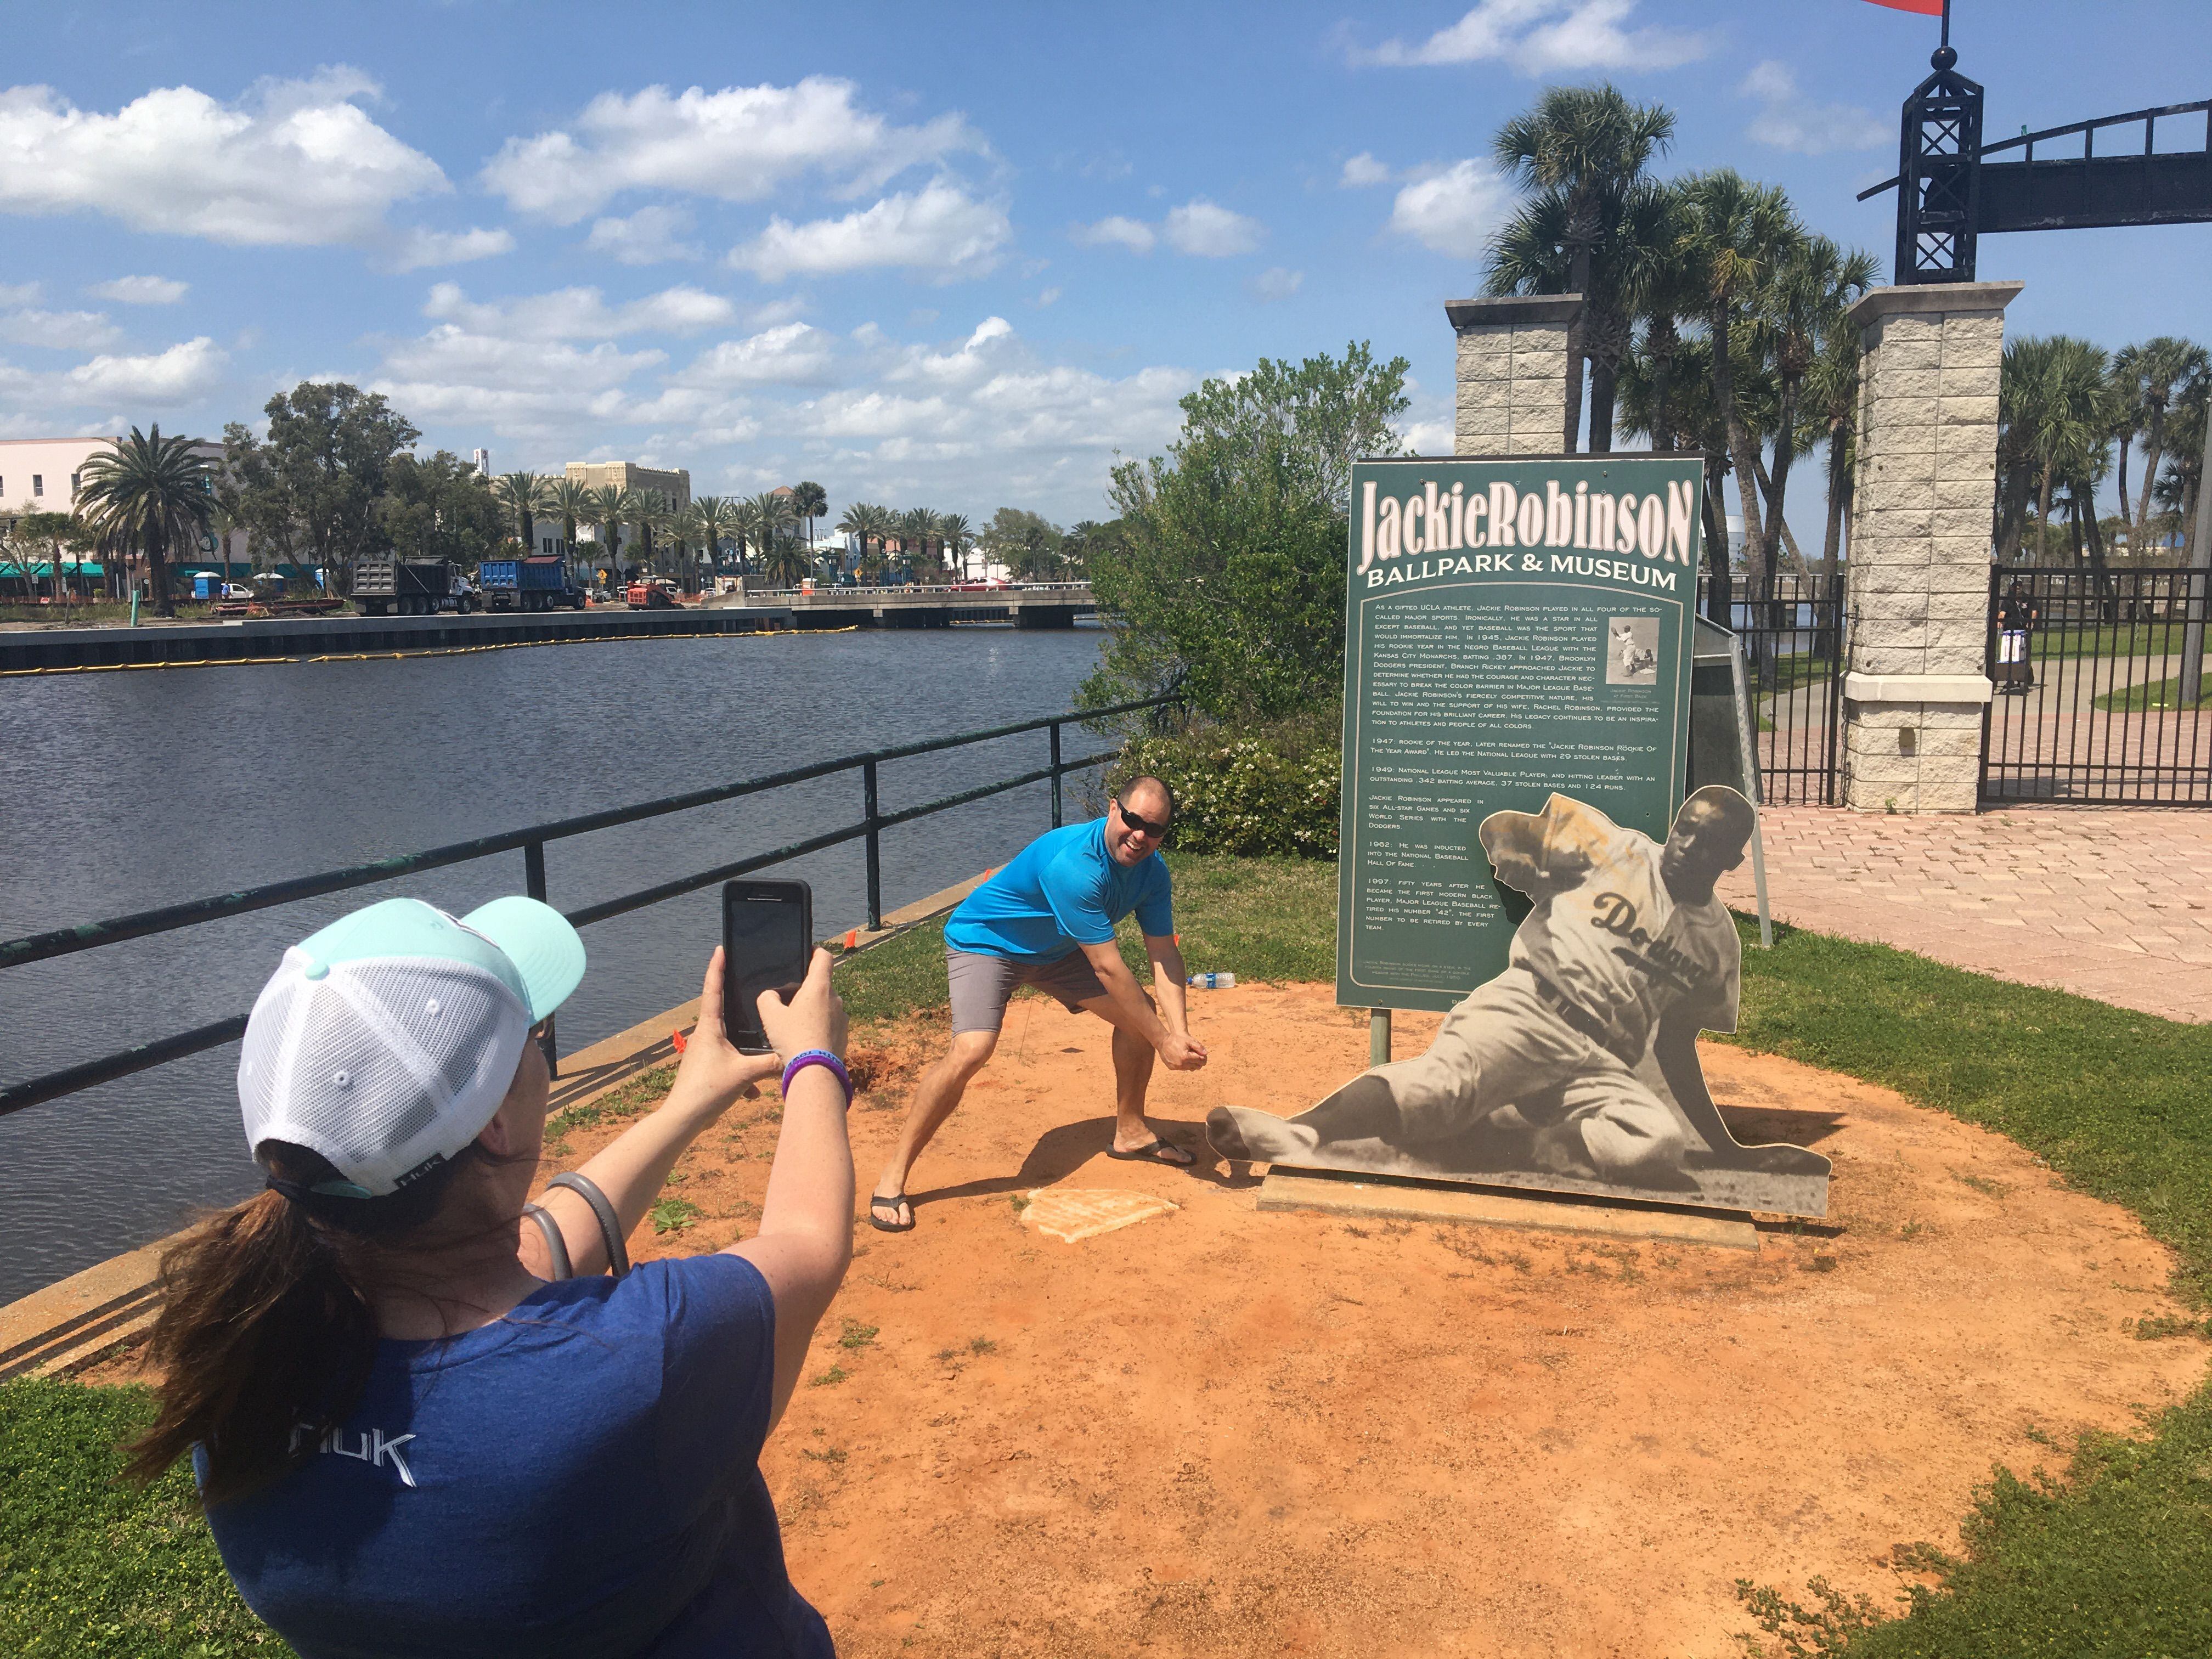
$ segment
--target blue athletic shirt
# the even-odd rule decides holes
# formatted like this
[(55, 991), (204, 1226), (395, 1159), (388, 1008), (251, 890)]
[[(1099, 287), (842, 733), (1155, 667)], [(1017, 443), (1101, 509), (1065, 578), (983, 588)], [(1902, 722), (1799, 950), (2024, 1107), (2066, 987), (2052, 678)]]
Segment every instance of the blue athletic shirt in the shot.
[(1038, 963), (1055, 961), (1084, 945), (1111, 942), (1115, 924), (1133, 911), (1145, 934), (1163, 938), (1174, 933), (1170, 873), (1158, 851), (1128, 868), (1116, 862), (1107, 849), (1105, 817), (1048, 832), (1036, 839), (955, 909), (944, 929), (948, 949)]
[(495, 1323), (441, 1342), (383, 1340), (362, 1403), (301, 1466), (270, 1486), (208, 1512), (222, 1558), (248, 1605), (307, 1659), (829, 1659), (834, 1649), (824, 1621), (789, 1583), (775, 1513), (757, 1461), (768, 1429), (773, 1375), (774, 1302), (762, 1274), (741, 1257), (716, 1255), (644, 1263), (620, 1282), (604, 1276), (546, 1285)]

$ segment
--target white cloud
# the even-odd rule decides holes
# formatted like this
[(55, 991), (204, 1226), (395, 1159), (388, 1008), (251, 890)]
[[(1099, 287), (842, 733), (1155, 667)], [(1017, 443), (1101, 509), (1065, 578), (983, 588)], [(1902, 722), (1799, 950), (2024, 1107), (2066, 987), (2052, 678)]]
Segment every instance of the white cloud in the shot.
[(720, 342), (674, 377), (676, 384), (720, 387), (768, 385), (818, 386), (830, 380), (834, 365), (833, 340), (828, 333), (803, 322), (791, 322), (744, 338)]
[[(0, 211), (38, 215), (92, 210), (142, 231), (195, 235), (235, 246), (352, 245), (409, 257), (420, 249), (387, 223), (389, 210), (404, 201), (450, 192), (451, 184), (435, 162), (380, 126), (357, 106), (379, 92), (373, 80), (341, 66), (303, 80), (261, 82), (235, 103), (223, 103), (189, 86), (156, 89), (109, 114), (80, 109), (49, 87), (24, 85), (0, 92)], [(467, 257), (466, 240), (505, 234), (474, 231), (450, 241)]]
[(1204, 198), (1198, 198), (1170, 210), (1158, 227), (1127, 216), (1113, 216), (1088, 225), (1072, 227), (1070, 239), (1083, 246), (1121, 246), (1139, 254), (1149, 254), (1160, 241), (1185, 254), (1203, 257), (1227, 257), (1253, 252), (1267, 236), (1265, 228), (1256, 220), (1218, 205)]
[(1049, 307), (1061, 298), (1063, 290), (1057, 285), (1042, 289), (1036, 297), (1036, 303), (1040, 308)]
[(595, 222), (584, 246), (588, 251), (607, 254), (625, 265), (644, 265), (673, 260), (696, 260), (704, 258), (704, 249), (682, 240), (694, 225), (693, 215), (683, 209), (663, 205), (642, 207), (627, 216), (600, 218)]
[(90, 287), (85, 291), (115, 302), (144, 306), (173, 304), (183, 300), (190, 285), (181, 281), (151, 276), (126, 276)]
[(1303, 283), (1303, 272), (1281, 267), (1271, 267), (1253, 278), (1250, 286), (1255, 295), (1263, 301), (1269, 302), (1288, 300), (1297, 293)]
[(1162, 234), (1170, 246), (1187, 254), (1202, 257), (1229, 257), (1249, 252), (1257, 248), (1267, 234), (1261, 222), (1201, 198), (1170, 210), (1163, 223)]
[(1343, 166), (1340, 179), (1340, 186), (1349, 188), (1368, 187), (1386, 183), (1392, 178), (1392, 169), (1367, 152), (1363, 152), (1346, 160)]
[(83, 404), (96, 401), (131, 406), (167, 407), (197, 401), (216, 387), (228, 358), (208, 337), (199, 337), (155, 354), (142, 356), (99, 356), (56, 378), (68, 391), (67, 401)]
[(120, 331), (103, 313), (82, 311), (57, 312), (24, 308), (0, 316), (0, 337), (15, 343), (62, 349), (95, 350), (112, 343), (120, 337)]
[(407, 383), (501, 390), (544, 390), (576, 395), (617, 387), (640, 372), (666, 362), (665, 354), (654, 349), (626, 354), (610, 341), (585, 349), (556, 341), (507, 337), (477, 333), (448, 323), (389, 349), (384, 358), (383, 374)]
[(512, 234), (504, 228), (472, 228), (459, 233), (440, 232), (415, 228), (403, 233), (388, 245), (384, 259), (392, 270), (403, 273), (429, 266), (465, 263), (511, 252), (515, 243)]
[(651, 86), (627, 97), (610, 91), (593, 99), (568, 129), (508, 141), (483, 171), (483, 182), (515, 209), (566, 224), (576, 222), (623, 191), (641, 189), (680, 191), (727, 201), (763, 200), (785, 184), (814, 174), (828, 179), (835, 194), (852, 198), (878, 188), (908, 167), (986, 147), (960, 114), (943, 115), (920, 125), (901, 126), (855, 106), (853, 82), (811, 76), (793, 86), (732, 87), (709, 93), (696, 86), (674, 95), (665, 86)]
[(1511, 185), (1486, 163), (1469, 158), (1428, 173), (1401, 188), (1395, 200), (1389, 229), (1409, 236), (1437, 252), (1469, 258), (1480, 257), (1486, 250), (1488, 238), (1510, 211), (1513, 198)]
[(736, 319), (736, 307), (726, 298), (689, 285), (678, 285), (617, 307), (609, 307), (597, 287), (574, 287), (501, 301), (471, 301), (458, 283), (442, 283), (434, 286), (423, 309), (425, 316), (457, 325), (472, 333), (521, 340), (604, 338), (641, 331), (689, 333), (729, 324)]
[(1769, 59), (1756, 64), (1738, 89), (1742, 95), (1759, 100), (1764, 107), (1746, 131), (1754, 141), (1789, 151), (1811, 155), (1838, 150), (1874, 149), (1894, 141), (1895, 125), (1858, 106), (1809, 101), (1801, 94), (1794, 72), (1784, 64)]
[(755, 240), (732, 251), (729, 263), (773, 283), (795, 274), (833, 274), (872, 268), (908, 266), (942, 283), (982, 276), (995, 266), (1012, 234), (1003, 203), (975, 199), (951, 181), (939, 179), (916, 193), (896, 193), (852, 215), (796, 225), (775, 216)]
[(1152, 227), (1141, 222), (1121, 216), (1112, 216), (1090, 225), (1073, 228), (1070, 239), (1083, 246), (1122, 246), (1141, 255), (1151, 252), (1158, 239)]
[(40, 296), (41, 286), (37, 281), (27, 283), (13, 285), (0, 284), (0, 306), (28, 306), (35, 303)]
[(1625, 28), (1639, 0), (1480, 0), (1457, 21), (1414, 45), (1394, 39), (1369, 52), (1354, 52), (1355, 61), (1389, 65), (1436, 65), (1501, 60), (1524, 76), (1534, 77), (1595, 70), (1625, 71), (1668, 69), (1706, 56), (1709, 42), (1695, 33), (1651, 27)]

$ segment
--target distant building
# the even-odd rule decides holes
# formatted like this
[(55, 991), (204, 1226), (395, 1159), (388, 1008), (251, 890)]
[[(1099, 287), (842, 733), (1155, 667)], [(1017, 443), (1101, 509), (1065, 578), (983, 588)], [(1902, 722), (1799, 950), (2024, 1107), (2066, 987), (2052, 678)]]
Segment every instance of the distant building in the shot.
[(472, 451), (472, 463), (478, 474), (489, 477), (491, 474), (489, 450), (478, 447)]
[[(112, 450), (120, 435), (100, 435), (0, 441), (0, 526), (11, 526), (15, 520), (31, 513), (74, 513), (86, 463), (94, 455)], [(171, 564), (179, 566), (200, 557), (219, 562), (223, 556), (218, 537), (211, 532), (203, 536), (198, 548), (171, 550)], [(250, 568), (246, 532), (237, 528), (229, 535), (228, 561)], [(223, 459), (223, 446), (220, 441), (204, 440), (192, 442), (191, 451), (220, 468)]]
[[(688, 507), (692, 498), (688, 469), (662, 470), (626, 462), (568, 462), (564, 468), (564, 477), (593, 490), (604, 488), (655, 492), (667, 499), (677, 512)], [(616, 535), (615, 546), (626, 550), (634, 539), (633, 526), (622, 526)], [(607, 533), (604, 529), (593, 531), (593, 540)]]

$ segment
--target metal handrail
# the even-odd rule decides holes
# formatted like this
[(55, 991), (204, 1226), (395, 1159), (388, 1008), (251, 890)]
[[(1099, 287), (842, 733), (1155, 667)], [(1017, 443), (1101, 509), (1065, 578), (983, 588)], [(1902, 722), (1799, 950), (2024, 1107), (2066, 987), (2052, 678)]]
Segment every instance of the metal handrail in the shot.
[[(628, 806), (595, 812), (80, 926), (0, 942), (0, 969), (25, 965), (130, 939), (181, 930), (220, 919), (519, 849), (526, 855), (526, 889), (533, 898), (547, 899), (544, 848), (551, 842), (858, 769), (864, 775), (864, 809), (860, 822), (564, 914), (573, 926), (581, 927), (851, 841), (866, 840), (866, 921), (871, 931), (883, 926), (879, 837), (884, 830), (1028, 785), (1050, 781), (1052, 826), (1064, 822), (1062, 777), (1111, 759), (1118, 750), (1106, 750), (1073, 759), (1062, 758), (1062, 728), (1178, 702), (1173, 694), (876, 750)], [(878, 768), (884, 763), (1041, 730), (1049, 732), (1048, 765), (887, 814), (879, 809)], [(0, 1089), (0, 1117), (235, 1041), (246, 1029), (242, 1013)], [(557, 1061), (557, 1042), (549, 1020), (545, 1043), (549, 1064)]]
[[(2027, 161), (2033, 162), (2033, 146), (2039, 142), (2140, 121), (2147, 123), (2143, 155), (2154, 155), (2155, 119), (2166, 117), (2203, 112), (2209, 116), (2205, 149), (2212, 153), (2212, 100), (2203, 100), (2081, 121), (1979, 146), (1976, 159), (1984, 159), (2001, 151), (2026, 146)], [(1902, 175), (1895, 175), (1858, 193), (1856, 199), (1863, 201), (1898, 185)], [(2085, 140), (2085, 155), (2094, 150), (2094, 137)]]

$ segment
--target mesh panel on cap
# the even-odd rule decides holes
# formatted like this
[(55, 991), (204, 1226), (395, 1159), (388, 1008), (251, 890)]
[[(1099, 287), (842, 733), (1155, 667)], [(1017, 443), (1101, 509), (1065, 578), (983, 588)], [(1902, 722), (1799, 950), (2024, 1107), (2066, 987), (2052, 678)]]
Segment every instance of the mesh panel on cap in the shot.
[(313, 993), (317, 1000), (293, 1058), (285, 1091), (290, 1117), (360, 1159), (374, 1160), (410, 1140), (432, 1123), (444, 1101), (372, 1029), (343, 997), (320, 984)]
[[(477, 1072), (493, 1054), (503, 1006), (509, 1003), (489, 974), (464, 968), (430, 967), (418, 962), (364, 963), (347, 969), (355, 991), (374, 1000), (385, 1017), (415, 1044), (440, 1076), (448, 1097), (470, 1094), (477, 1083)], [(501, 1091), (503, 1096), (507, 1079), (501, 1079)]]
[(250, 1136), (270, 1121), (277, 1098), (278, 1072), (284, 1039), (295, 1000), (302, 988), (297, 979), (281, 979), (270, 987), (253, 1011), (241, 1052), (238, 1081)]

